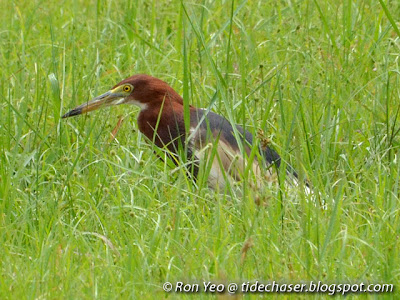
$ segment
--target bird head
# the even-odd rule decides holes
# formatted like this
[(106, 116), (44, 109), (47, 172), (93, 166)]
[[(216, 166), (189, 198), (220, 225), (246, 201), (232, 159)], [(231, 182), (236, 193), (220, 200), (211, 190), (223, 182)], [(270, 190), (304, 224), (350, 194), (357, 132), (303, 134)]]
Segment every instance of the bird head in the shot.
[(91, 100), (80, 105), (71, 110), (61, 117), (65, 118), (82, 114), (99, 109), (99, 108), (124, 104), (133, 104), (139, 106), (142, 110), (146, 109), (149, 105), (159, 104), (166, 100), (183, 104), (182, 98), (164, 81), (148, 75), (141, 74), (139, 75), (134, 75), (120, 82), (110, 90), (96, 97)]

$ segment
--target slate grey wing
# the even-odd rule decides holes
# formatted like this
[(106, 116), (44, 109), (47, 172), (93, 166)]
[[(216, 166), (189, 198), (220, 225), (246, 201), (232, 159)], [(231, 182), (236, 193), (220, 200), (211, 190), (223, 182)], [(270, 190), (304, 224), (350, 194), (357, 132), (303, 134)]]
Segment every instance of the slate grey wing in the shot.
[[(208, 161), (211, 165), (208, 181), (209, 186), (215, 189), (220, 189), (224, 188), (226, 184), (226, 179), (232, 182), (241, 180), (244, 170), (247, 166), (244, 157), (240, 151), (238, 143), (242, 143), (247, 154), (250, 155), (253, 138), (252, 134), (238, 125), (235, 125), (240, 137), (238, 142), (235, 136), (233, 127), (229, 121), (223, 117), (213, 112), (201, 109), (191, 110), (191, 129), (189, 135), (190, 149), (199, 166), (203, 161)], [(259, 150), (264, 162), (254, 159), (252, 167), (252, 171), (259, 180), (274, 181), (277, 179), (277, 174), (281, 161), (281, 159), (277, 152), (269, 147)], [(296, 184), (298, 176), (291, 166), (288, 166), (288, 177), (294, 179)], [(218, 157), (210, 158), (213, 147), (217, 147), (215, 152)]]

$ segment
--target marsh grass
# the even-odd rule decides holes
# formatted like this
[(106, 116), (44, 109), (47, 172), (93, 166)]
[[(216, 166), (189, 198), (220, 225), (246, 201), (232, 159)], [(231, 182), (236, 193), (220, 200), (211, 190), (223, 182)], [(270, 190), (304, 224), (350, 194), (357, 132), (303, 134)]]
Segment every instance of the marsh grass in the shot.
[[(251, 280), (349, 282), (381, 282), (398, 284), (400, 276), (399, 229), (399, 80), (399, 3), (380, 1), (234, 1), (69, 1), (14, 1), (0, 1), (0, 201), (0, 224), (1, 298), (113, 298), (167, 296), (160, 287), (164, 281), (244, 281)], [(189, 104), (210, 109), (243, 126), (260, 139), (264, 138), (313, 185), (316, 195), (327, 205), (325, 211), (301, 191), (289, 192), (282, 183), (286, 174), (281, 172), (279, 188), (259, 193), (243, 185), (243, 197), (214, 193), (201, 185), (197, 188), (185, 177), (183, 171), (157, 159), (153, 148), (138, 132), (136, 122), (137, 108), (121, 106), (66, 120), (59, 119), (65, 111), (107, 90), (117, 82), (133, 73), (147, 73), (168, 81), (184, 98), (186, 115)], [(115, 139), (109, 138), (121, 115), (125, 119)]]

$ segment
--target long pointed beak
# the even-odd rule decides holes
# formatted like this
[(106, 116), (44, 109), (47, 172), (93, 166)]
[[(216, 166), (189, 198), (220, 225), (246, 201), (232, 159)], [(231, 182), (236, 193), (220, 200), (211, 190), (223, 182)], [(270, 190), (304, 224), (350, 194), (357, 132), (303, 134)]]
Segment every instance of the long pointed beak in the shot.
[(125, 95), (120, 92), (118, 88), (116, 88), (96, 97), (89, 101), (78, 106), (71, 110), (67, 113), (62, 116), (62, 118), (67, 118), (73, 116), (84, 114), (91, 111), (96, 110), (102, 107), (121, 104)]

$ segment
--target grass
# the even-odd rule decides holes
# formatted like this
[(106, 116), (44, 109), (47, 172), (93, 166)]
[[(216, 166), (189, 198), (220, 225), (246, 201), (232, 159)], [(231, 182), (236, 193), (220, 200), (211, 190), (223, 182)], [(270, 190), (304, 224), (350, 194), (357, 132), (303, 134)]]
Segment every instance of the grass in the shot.
[[(395, 1), (234, 1), (60, 1), (5, 1), (0, 2), (0, 292), (1, 298), (107, 298), (194, 297), (163, 293), (161, 286), (166, 281), (270, 281), (298, 282), (302, 281), (400, 283), (399, 127), (400, 94), (399, 83), (399, 26), (400, 4)], [(137, 107), (122, 106), (67, 120), (59, 119), (67, 110), (107, 90), (122, 79), (136, 73), (147, 73), (168, 81), (190, 104), (211, 109), (255, 133), (261, 128), (281, 155), (313, 183), (315, 191), (327, 205), (326, 211), (308, 200), (301, 191), (294, 193), (271, 191), (260, 193), (247, 189), (243, 197), (229, 197), (192, 184), (177, 170), (158, 160), (136, 126)], [(110, 139), (110, 134), (122, 115), (125, 119), (115, 141)], [(397, 292), (384, 295), (388, 298), (397, 297)]]

